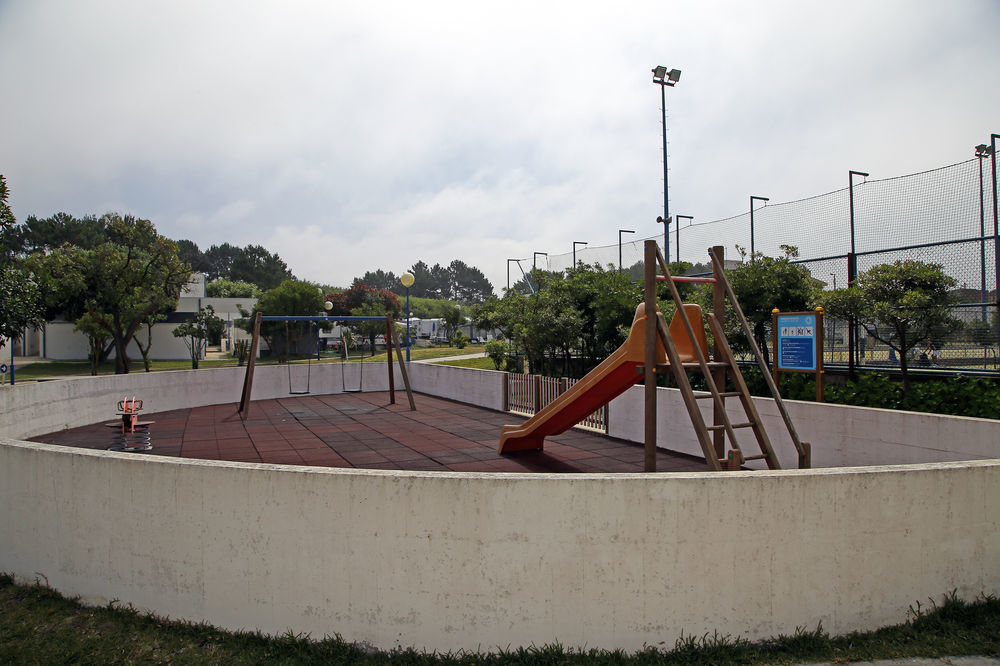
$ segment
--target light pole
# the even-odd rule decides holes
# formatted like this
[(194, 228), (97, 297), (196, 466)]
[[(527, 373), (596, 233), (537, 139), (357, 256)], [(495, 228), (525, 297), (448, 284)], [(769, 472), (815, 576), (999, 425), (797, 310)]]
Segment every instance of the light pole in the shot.
[[(849, 170), (849, 205), (851, 249), (848, 262), (848, 287), (852, 286), (856, 279), (857, 270), (855, 240), (855, 220), (853, 186), (853, 177), (857, 175), (867, 178), (870, 174), (863, 172)], [(849, 317), (848, 346), (849, 357), (848, 374), (852, 381), (856, 378), (855, 366), (857, 359), (857, 323), (854, 317)], [(907, 353), (904, 349), (902, 353)]]
[(536, 261), (538, 255), (546, 256), (547, 258), (547, 253), (543, 252), (534, 252), (533, 261), (533, 270), (537, 269)]
[(750, 202), (750, 259), (753, 261), (755, 253), (755, 237), (754, 214), (754, 201), (761, 201), (766, 203), (770, 198), (750, 195)]
[(681, 219), (688, 219), (689, 222), (694, 220), (693, 216), (685, 215), (676, 215), (677, 221), (675, 228), (675, 243), (676, 261), (680, 263), (679, 236), (680, 223)]
[(577, 266), (576, 257), (576, 249), (577, 245), (586, 245), (589, 243), (578, 241), (573, 241), (573, 266), (574, 270)]
[(621, 272), (622, 268), (622, 233), (628, 233), (633, 234), (636, 232), (632, 230), (621, 230), (621, 228), (618, 232), (619, 259), (619, 269)]
[(985, 214), (984, 191), (983, 164), (983, 159), (990, 156), (992, 152), (991, 146), (984, 144), (980, 144), (975, 147), (975, 155), (979, 160), (980, 217), (980, 247), (981, 269), (981, 281), (980, 302), (984, 304), (981, 308), (981, 321), (987, 322), (987, 316), (985, 303), (986, 299), (985, 243)]
[(413, 273), (407, 272), (400, 277), (400, 281), (406, 290), (406, 361), (410, 362), (410, 349), (411, 345), (410, 328), (410, 287), (416, 282)]
[[(831, 354), (835, 352), (836, 342), (836, 320), (832, 318), (831, 323)], [(837, 288), (836, 283), (837, 278), (835, 273), (830, 273), (833, 283), (833, 289), (835, 292)], [(831, 360), (833, 360), (833, 356), (831, 355)]]
[(668, 69), (663, 66), (657, 66), (652, 69), (653, 82), (661, 87), (661, 105), (663, 150), (664, 210), (662, 218), (664, 226), (664, 258), (669, 263), (669, 239), (668, 228), (670, 219), (669, 210), (667, 146), (665, 100), (665, 87), (675, 87), (681, 75), (681, 71), (677, 69)]

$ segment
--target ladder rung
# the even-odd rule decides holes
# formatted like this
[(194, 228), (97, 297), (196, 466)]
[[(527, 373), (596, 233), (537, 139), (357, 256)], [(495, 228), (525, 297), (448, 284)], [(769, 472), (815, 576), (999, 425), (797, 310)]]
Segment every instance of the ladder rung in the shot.
[[(754, 423), (748, 422), (746, 423), (732, 424), (730, 427), (733, 429), (742, 428), (753, 427)], [(715, 431), (725, 429), (725, 425), (713, 425), (711, 426), (706, 426), (706, 429), (710, 431)]]
[[(728, 363), (719, 361), (710, 361), (705, 364), (710, 369), (715, 369), (728, 368), (730, 367)], [(681, 365), (686, 369), (696, 369), (700, 370), (702, 366), (697, 362), (686, 362)]]
[(768, 454), (758, 454), (760, 455), (746, 456), (744, 457), (744, 461), (759, 460), (768, 458)]
[[(741, 395), (739, 392), (724, 392), (718, 394), (720, 398), (737, 397)], [(697, 399), (706, 399), (711, 398), (713, 394), (709, 392), (702, 392), (704, 393), (699, 393), (694, 396)]]

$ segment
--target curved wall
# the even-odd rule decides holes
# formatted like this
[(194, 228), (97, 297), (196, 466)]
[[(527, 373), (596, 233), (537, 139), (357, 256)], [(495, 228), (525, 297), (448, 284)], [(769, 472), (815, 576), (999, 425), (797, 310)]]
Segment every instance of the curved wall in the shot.
[[(42, 573), (57, 590), (95, 602), (117, 599), (167, 616), (207, 621), (222, 627), (332, 634), (386, 648), (401, 646), (440, 650), (479, 649), (547, 643), (632, 650), (714, 630), (755, 639), (818, 624), (835, 633), (900, 622), (910, 604), (955, 589), (965, 598), (1000, 589), (1000, 461), (772, 472), (584, 475), (460, 474), (355, 470), (189, 460), (65, 448), (0, 438), (0, 568), (30, 581)], [(221, 389), (226, 380), (200, 373), (160, 373), (94, 380), (99, 399), (87, 393), (84, 381), (46, 389), (63, 395), (60, 411), (83, 414), (92, 402), (104, 419), (109, 399), (160, 374), (165, 384), (143, 388), (175, 401), (201, 402), (200, 386)], [(28, 385), (0, 393), (5, 404), (23, 414), (49, 399)]]

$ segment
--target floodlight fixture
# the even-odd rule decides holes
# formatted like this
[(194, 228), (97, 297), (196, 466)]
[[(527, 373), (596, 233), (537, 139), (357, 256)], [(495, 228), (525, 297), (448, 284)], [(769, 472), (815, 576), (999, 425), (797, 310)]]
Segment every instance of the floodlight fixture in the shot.
[(975, 156), (979, 158), (983, 158), (988, 157), (992, 154), (992, 149), (990, 145), (984, 144), (980, 144), (975, 147)]

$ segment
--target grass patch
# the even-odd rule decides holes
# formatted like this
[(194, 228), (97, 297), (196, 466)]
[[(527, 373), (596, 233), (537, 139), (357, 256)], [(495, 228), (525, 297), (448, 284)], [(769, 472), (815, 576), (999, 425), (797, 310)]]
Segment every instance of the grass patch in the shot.
[(443, 361), (437, 362), (434, 364), (486, 370), (495, 370), (494, 364), (490, 358), (486, 357), (477, 357), (466, 359), (457, 359), (449, 361)]
[[(462, 349), (454, 347), (411, 347), (411, 361), (422, 361), (453, 356), (477, 354), (484, 352), (484, 345), (469, 345)], [(372, 356), (365, 356), (363, 362), (386, 362), (386, 352), (382, 351)], [(405, 360), (405, 348), (402, 352)], [(393, 352), (393, 358), (395, 361), (395, 352)]]
[(103, 607), (86, 607), (42, 585), (16, 585), (10, 575), (0, 575), (0, 663), (220, 663), (243, 664), (271, 663), (530, 664), (764, 664), (974, 655), (1000, 656), (1000, 600), (990, 595), (973, 602), (962, 601), (953, 594), (943, 596), (942, 602), (911, 607), (908, 619), (902, 624), (873, 631), (830, 638), (820, 627), (755, 643), (717, 634), (683, 637), (670, 649), (652, 647), (631, 654), (623, 651), (579, 650), (556, 645), (509, 649), (494, 654), (476, 653), (427, 654), (409, 650), (382, 652), (348, 643), (336, 636), (314, 641), (307, 636), (291, 634), (271, 637), (257, 632), (226, 632), (207, 625), (165, 619), (113, 603)]

